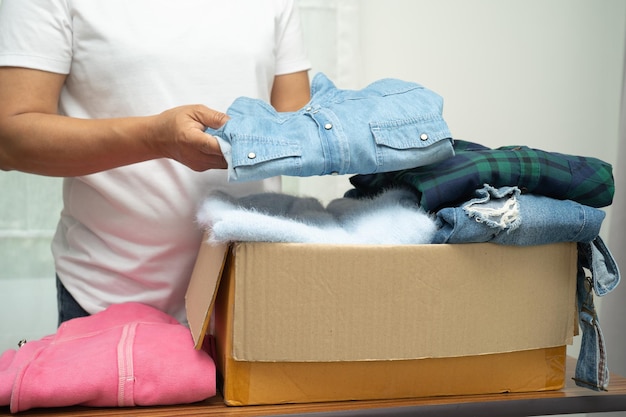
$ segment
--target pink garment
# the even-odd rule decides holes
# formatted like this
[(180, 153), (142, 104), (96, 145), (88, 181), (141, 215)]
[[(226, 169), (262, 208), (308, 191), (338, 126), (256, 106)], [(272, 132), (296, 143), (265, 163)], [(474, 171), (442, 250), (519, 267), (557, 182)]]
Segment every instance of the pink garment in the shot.
[(167, 314), (146, 305), (137, 303), (126, 303), (112, 306), (103, 312), (63, 323), (55, 334), (25, 344), (17, 350), (11, 349), (0, 355), (0, 405), (9, 405), (13, 413), (33, 408), (77, 405), (96, 406), (138, 406), (179, 404), (200, 401), (215, 395), (216, 391), (215, 364), (207, 352), (195, 350), (189, 329)]

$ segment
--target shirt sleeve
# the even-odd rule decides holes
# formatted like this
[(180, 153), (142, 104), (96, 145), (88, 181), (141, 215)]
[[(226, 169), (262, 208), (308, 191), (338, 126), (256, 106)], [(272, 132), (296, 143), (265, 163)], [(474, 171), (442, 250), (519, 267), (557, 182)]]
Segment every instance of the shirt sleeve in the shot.
[(69, 73), (72, 57), (72, 34), (71, 21), (68, 11), (66, 0), (3, 0), (0, 4), (0, 66), (13, 66), (29, 68), (65, 74)]
[(307, 55), (302, 34), (300, 16), (298, 8), (294, 4), (293, 0), (287, 0), (283, 2), (282, 11), (277, 18), (276, 45), (276, 64), (275, 69), (276, 75), (286, 74), (310, 69), (311, 65)]

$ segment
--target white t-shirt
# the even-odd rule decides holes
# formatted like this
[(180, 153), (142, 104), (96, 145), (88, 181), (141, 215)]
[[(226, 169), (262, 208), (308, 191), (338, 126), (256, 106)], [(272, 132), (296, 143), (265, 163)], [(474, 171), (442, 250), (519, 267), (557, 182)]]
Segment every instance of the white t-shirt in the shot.
[[(4, 0), (0, 4), (0, 65), (28, 67), (69, 75), (61, 94), (60, 109), (62, 114), (82, 118), (98, 118), (151, 115), (179, 105), (200, 103), (224, 112), (236, 97), (244, 96), (269, 100), (274, 76), (309, 69), (310, 65), (303, 48), (297, 11), (290, 0)], [(226, 189), (235, 195), (266, 190), (278, 190), (279, 180), (234, 185), (226, 183), (226, 170), (197, 173), (172, 160), (160, 159), (132, 165), (96, 174), (64, 179), (64, 208), (52, 246), (59, 278), (87, 312), (95, 313), (114, 303), (138, 301), (153, 305), (185, 322), (184, 295), (203, 233), (194, 220), (198, 205), (212, 189)], [(41, 155), (52, 159), (56, 155)]]

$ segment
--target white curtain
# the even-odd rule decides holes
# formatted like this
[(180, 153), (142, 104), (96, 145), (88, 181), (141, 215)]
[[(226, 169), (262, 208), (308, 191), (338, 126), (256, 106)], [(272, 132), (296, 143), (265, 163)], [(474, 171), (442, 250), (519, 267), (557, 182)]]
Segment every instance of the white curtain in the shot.
[(2, 203), (0, 209), (0, 351), (10, 348), (15, 348), (18, 341), (22, 339), (32, 340), (55, 331), (57, 322), (54, 276), (55, 272), (50, 251), (50, 241), (56, 226), (61, 206), (61, 183), (59, 178), (50, 178), (14, 172), (0, 172), (0, 189), (2, 193)]

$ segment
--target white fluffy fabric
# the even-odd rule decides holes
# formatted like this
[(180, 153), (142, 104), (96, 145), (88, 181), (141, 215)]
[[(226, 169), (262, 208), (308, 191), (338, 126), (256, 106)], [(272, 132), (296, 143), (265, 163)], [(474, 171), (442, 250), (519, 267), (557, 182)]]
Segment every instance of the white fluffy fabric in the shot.
[(372, 199), (359, 199), (341, 198), (333, 201), (324, 207), (315, 199), (290, 196), (284, 194), (266, 193), (235, 199), (223, 193), (214, 194), (205, 200), (197, 214), (198, 223), (209, 232), (209, 242), (251, 241), (258, 242), (282, 242), (344, 244), (430, 244), (437, 228), (434, 219), (418, 206), (416, 198), (411, 192), (403, 190), (389, 190)]

